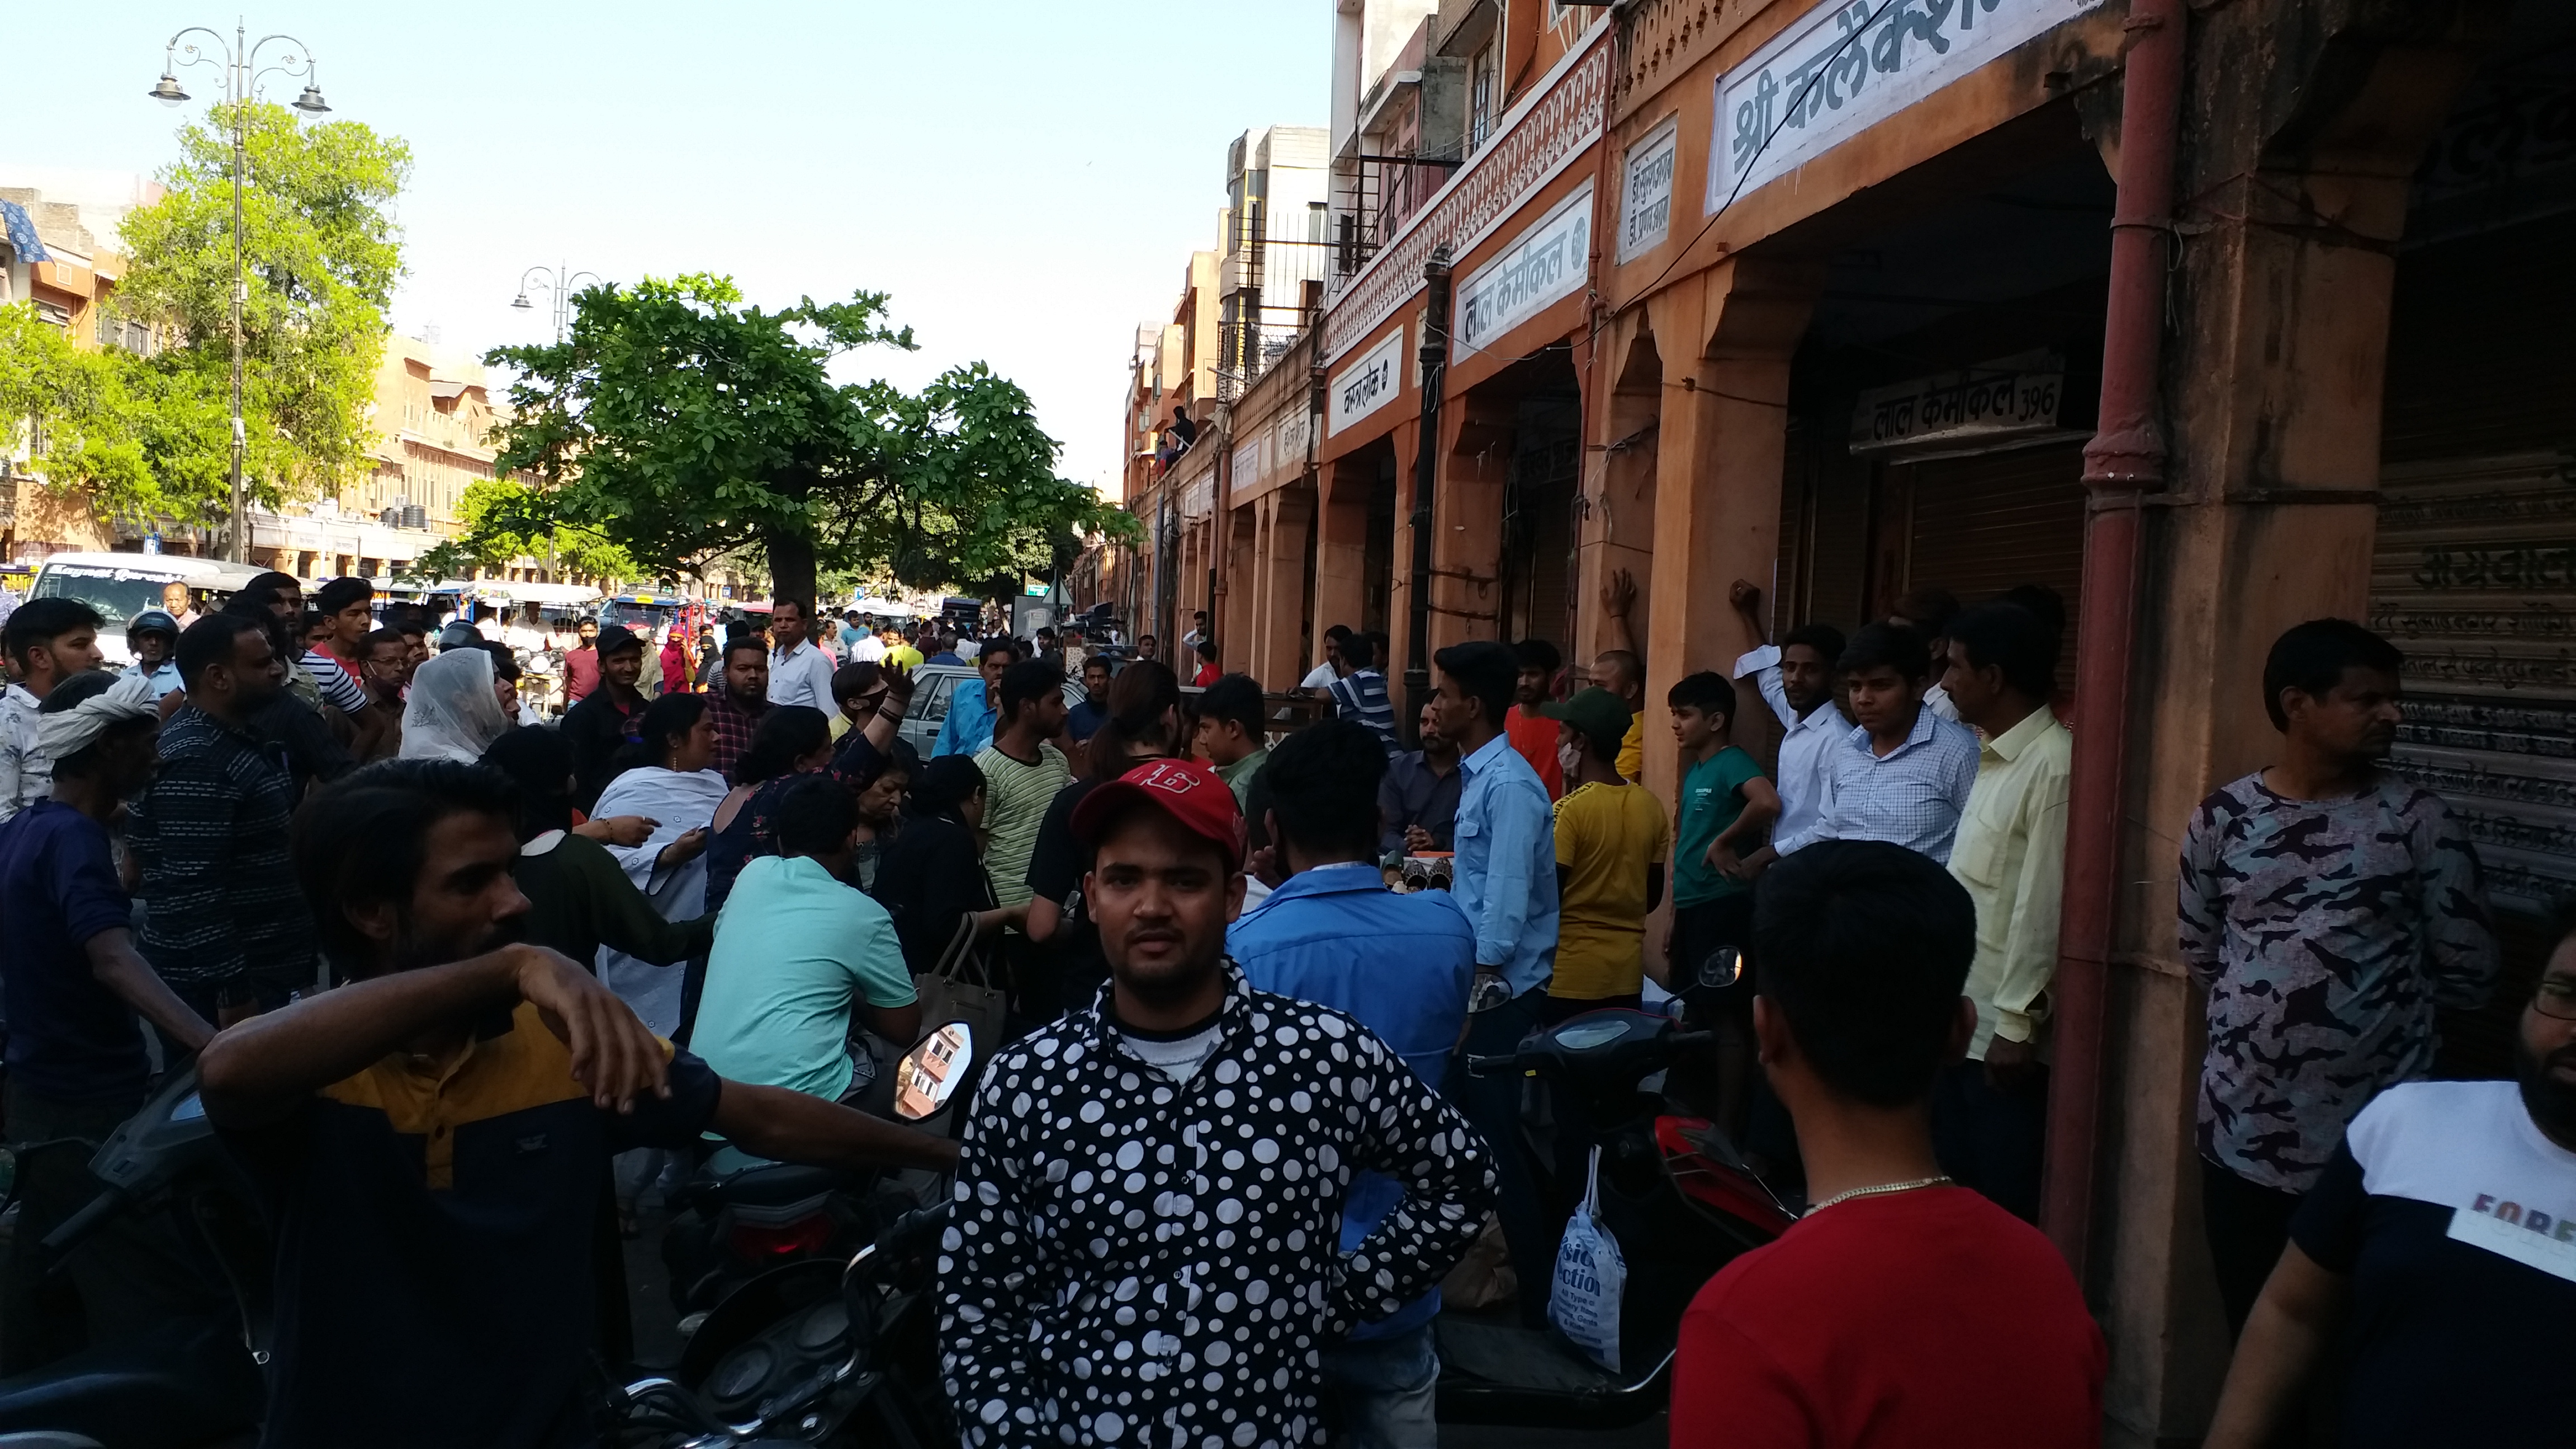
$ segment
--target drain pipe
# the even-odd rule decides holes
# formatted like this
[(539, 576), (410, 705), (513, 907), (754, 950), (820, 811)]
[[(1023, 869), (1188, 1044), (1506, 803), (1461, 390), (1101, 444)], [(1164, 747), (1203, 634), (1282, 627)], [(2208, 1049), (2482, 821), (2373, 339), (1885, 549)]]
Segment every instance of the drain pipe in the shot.
[(2041, 1222), (2083, 1283), (2094, 1216), (2109, 977), (2119, 897), (2121, 831), (2142, 550), (2143, 497), (2167, 482), (2160, 371), (2187, 13), (2184, 0), (2130, 0), (2104, 355), (2096, 435), (2085, 449), (2089, 518), (2082, 569), (2078, 665), (2060, 952), (2054, 983), (2056, 1025)]
[(1413, 739), (1423, 707), (1431, 697), (1428, 627), (1432, 568), (1434, 509), (1441, 403), (1448, 352), (1451, 296), (1451, 266), (1446, 245), (1435, 247), (1424, 268), (1426, 288), (1423, 335), (1419, 353), (1420, 374), (1417, 449), (1414, 465), (1414, 506), (1411, 517), (1412, 549), (1409, 590), (1408, 665), (1403, 675), (1407, 699), (1401, 728)]

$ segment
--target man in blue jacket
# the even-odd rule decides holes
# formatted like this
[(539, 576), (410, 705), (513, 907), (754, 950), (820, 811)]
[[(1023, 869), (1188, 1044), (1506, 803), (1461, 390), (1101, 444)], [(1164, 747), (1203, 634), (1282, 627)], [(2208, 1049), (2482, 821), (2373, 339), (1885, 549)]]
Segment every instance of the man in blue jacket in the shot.
[(978, 657), (978, 678), (959, 680), (953, 688), (945, 718), (931, 754), (934, 758), (952, 754), (975, 755), (991, 744), (998, 721), (999, 680), (1003, 672), (1019, 658), (1014, 640), (999, 636), (983, 642)]
[[(1265, 766), (1268, 833), (1290, 878), (1228, 930), (1228, 950), (1254, 987), (1346, 1011), (1385, 1040), (1427, 1084), (1439, 1085), (1463, 1030), (1475, 969), (1475, 930), (1447, 891), (1405, 895), (1386, 890), (1376, 859), (1378, 789), (1387, 761), (1377, 734), (1356, 723), (1330, 719), (1293, 734), (1272, 750)], [(1361, 1449), (1434, 1449), (1438, 1437), (1433, 1416), (1438, 1366), (1431, 1328), (1440, 1298), (1436, 1289), (1384, 1319), (1364, 1325), (1325, 1352), (1324, 1379), (1350, 1443)], [(1397, 1182), (1364, 1172), (1353, 1179), (1343, 1206), (1342, 1247), (1346, 1252), (1364, 1240), (1402, 1196)]]

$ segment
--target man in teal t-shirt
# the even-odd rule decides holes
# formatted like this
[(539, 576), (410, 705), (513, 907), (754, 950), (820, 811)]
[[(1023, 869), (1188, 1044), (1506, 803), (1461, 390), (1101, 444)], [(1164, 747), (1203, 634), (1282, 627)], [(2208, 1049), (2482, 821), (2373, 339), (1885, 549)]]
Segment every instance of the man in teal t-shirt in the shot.
[[(1751, 755), (1729, 743), (1738, 700), (1733, 684), (1721, 674), (1703, 671), (1678, 681), (1667, 694), (1672, 727), (1686, 771), (1680, 790), (1672, 872), (1673, 919), (1666, 952), (1669, 984), (1677, 991), (1690, 984), (1704, 961), (1721, 948), (1744, 945), (1750, 934), (1752, 894), (1740, 858), (1755, 848), (1781, 812), (1778, 794)], [(1752, 1066), (1750, 1011), (1753, 983), (1748, 974), (1714, 997), (1719, 1072), (1714, 1109), (1716, 1120), (1740, 1141), (1742, 1109)]]
[(920, 1029), (920, 1008), (891, 919), (883, 907), (843, 881), (854, 855), (858, 807), (847, 787), (818, 774), (785, 794), (778, 811), (777, 834), (782, 856), (756, 858), (744, 867), (720, 914), (690, 1048), (731, 1079), (838, 1100), (867, 1085), (872, 1076), (857, 1071), (847, 1043), (861, 1024), (900, 1046), (909, 1046)]

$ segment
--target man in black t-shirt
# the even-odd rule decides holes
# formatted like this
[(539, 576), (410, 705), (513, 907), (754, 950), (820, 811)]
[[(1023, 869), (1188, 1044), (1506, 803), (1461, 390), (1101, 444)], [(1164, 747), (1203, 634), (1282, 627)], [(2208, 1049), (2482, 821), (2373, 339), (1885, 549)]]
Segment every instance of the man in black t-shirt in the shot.
[(2554, 951), (2518, 1023), (2515, 1081), (2418, 1081), (2389, 1087), (2362, 1110), (2292, 1221), (2291, 1242), (2262, 1290), (2238, 1347), (2207, 1444), (2212, 1449), (2260, 1449), (2302, 1400), (2304, 1382), (2331, 1343), (2346, 1346), (2339, 1431), (2345, 1446), (2576, 1443), (2576, 1379), (2565, 1371), (2563, 1333), (2576, 1316), (2576, 911), (2561, 912)]
[(261, 1189), (279, 1240), (266, 1447), (366, 1444), (375, 1449), (587, 1445), (596, 1209), (609, 1155), (632, 1146), (681, 1146), (712, 1129), (759, 1157), (838, 1166), (954, 1164), (955, 1146), (801, 1093), (721, 1080), (698, 1059), (655, 1037), (580, 964), (538, 946), (498, 944), (528, 905), (513, 883), (515, 791), (487, 766), (412, 759), (373, 765), (314, 798), (299, 824), (294, 864), (327, 948), (356, 981), (221, 1032), (199, 1057), (204, 1110)]

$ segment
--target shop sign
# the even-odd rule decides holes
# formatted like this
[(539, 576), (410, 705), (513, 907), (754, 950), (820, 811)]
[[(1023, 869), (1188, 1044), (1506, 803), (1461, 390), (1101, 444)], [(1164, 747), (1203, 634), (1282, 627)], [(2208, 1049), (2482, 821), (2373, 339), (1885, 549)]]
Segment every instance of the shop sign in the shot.
[(2038, 35), (2098, 7), (2102, 0), (1848, 0), (1820, 7), (1718, 80), (1706, 210), (1713, 213), (1733, 199), (1797, 167)]
[(1626, 152), (1618, 260), (1631, 261), (1665, 240), (1669, 234), (1677, 155), (1677, 117), (1673, 117)]
[(1180, 512), (1185, 519), (1196, 519), (1208, 515), (1213, 510), (1213, 470), (1200, 473), (1196, 480), (1186, 486), (1181, 499)]
[(1258, 480), (1261, 467), (1263, 438), (1256, 434), (1234, 450), (1231, 458), (1230, 489), (1248, 489)]
[(1303, 472), (1311, 449), (1313, 432), (1313, 414), (1300, 403), (1281, 416), (1274, 426), (1270, 443), (1269, 462), (1275, 470), (1290, 477)]
[(1485, 349), (1515, 326), (1583, 287), (1587, 277), (1593, 188), (1588, 181), (1500, 256), (1471, 276), (1459, 290), (1458, 341), (1467, 350)]
[(1400, 326), (1377, 345), (1338, 372), (1329, 386), (1330, 432), (1336, 434), (1394, 399), (1401, 390), (1401, 367), (1405, 350), (1405, 328)]
[(2052, 361), (2031, 360), (1995, 363), (1864, 392), (1859, 397), (1850, 425), (1849, 448), (1853, 454), (1975, 443), (2056, 431), (2063, 386), (2062, 366)]

